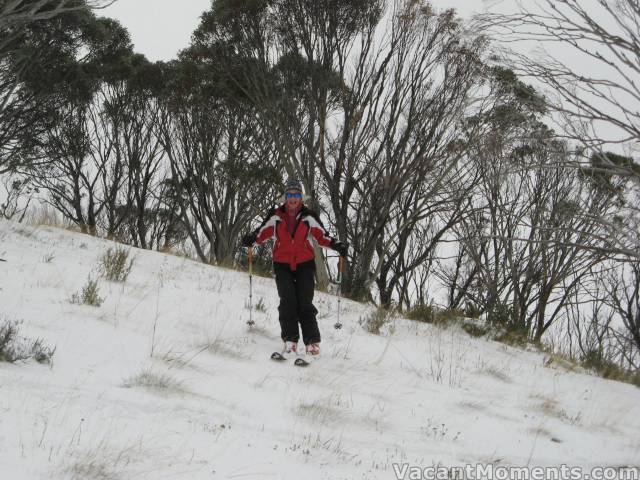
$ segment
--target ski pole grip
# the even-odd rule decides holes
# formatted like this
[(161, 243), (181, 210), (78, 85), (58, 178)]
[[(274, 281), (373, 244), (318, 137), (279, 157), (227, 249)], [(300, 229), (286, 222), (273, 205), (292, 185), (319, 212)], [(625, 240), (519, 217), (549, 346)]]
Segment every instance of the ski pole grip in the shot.
[(250, 246), (248, 250), (248, 254), (249, 270), (250, 275), (252, 272), (253, 253), (253, 246)]
[(343, 273), (344, 271), (344, 257), (342, 256), (340, 256), (339, 261), (339, 269), (340, 273)]

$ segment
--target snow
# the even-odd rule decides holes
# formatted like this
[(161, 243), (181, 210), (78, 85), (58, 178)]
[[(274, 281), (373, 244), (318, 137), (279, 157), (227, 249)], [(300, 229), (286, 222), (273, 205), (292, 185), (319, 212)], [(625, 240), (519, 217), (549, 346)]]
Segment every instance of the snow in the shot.
[(545, 367), (544, 355), (469, 336), (457, 327), (441, 328), (398, 318), (383, 336), (366, 333), (358, 322), (372, 307), (342, 300), (342, 330), (334, 330), (337, 297), (317, 292), (316, 302), (323, 339), (323, 358), (306, 369), (268, 360), (271, 352), (280, 347), (276, 291), (273, 279), (254, 277), (254, 302), (263, 299), (267, 312), (254, 312), (255, 328), (247, 329), (248, 274), (161, 253), (131, 249), (135, 262), (126, 284), (99, 281), (104, 303), (99, 307), (72, 304), (69, 300), (91, 278), (98, 278), (97, 263), (112, 242), (50, 227), (32, 227), (0, 220), (0, 276), (0, 314), (4, 319), (21, 320), (21, 336), (39, 338), (57, 349), (51, 367), (31, 361), (16, 364), (0, 363), (0, 478), (15, 479), (394, 479), (401, 467), (458, 466), (477, 463), (522, 466), (640, 466), (640, 388), (602, 379), (586, 373)]

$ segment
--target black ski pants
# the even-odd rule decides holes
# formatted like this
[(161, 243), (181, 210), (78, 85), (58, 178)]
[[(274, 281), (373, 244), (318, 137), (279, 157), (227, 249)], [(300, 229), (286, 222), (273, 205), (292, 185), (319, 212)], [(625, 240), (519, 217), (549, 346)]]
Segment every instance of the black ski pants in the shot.
[(316, 318), (317, 310), (313, 304), (315, 281), (315, 261), (311, 260), (297, 265), (296, 271), (291, 271), (289, 264), (274, 263), (274, 268), (278, 293), (280, 298), (279, 311), (279, 318), (281, 329), (281, 338), (285, 341), (298, 342), (300, 336), (298, 324), (300, 324), (304, 344), (317, 343), (321, 340)]

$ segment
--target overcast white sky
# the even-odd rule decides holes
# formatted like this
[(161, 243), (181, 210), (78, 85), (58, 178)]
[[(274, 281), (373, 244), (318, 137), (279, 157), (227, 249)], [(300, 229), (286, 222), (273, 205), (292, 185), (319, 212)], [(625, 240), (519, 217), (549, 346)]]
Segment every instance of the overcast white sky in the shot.
[[(137, 52), (143, 54), (151, 61), (174, 59), (178, 51), (188, 46), (191, 34), (198, 24), (201, 13), (209, 8), (212, 0), (117, 0), (114, 4), (102, 11), (101, 15), (112, 17), (118, 20), (128, 29)], [(480, 0), (433, 0), (432, 4), (439, 9), (456, 8), (461, 16), (468, 16), (483, 8), (484, 2)]]
[[(150, 61), (165, 60), (175, 59), (178, 52), (189, 45), (191, 34), (199, 23), (201, 14), (210, 8), (211, 0), (117, 0), (114, 4), (102, 11), (101, 15), (112, 17), (120, 21), (128, 29), (136, 52), (144, 54)], [(432, 5), (439, 11), (454, 7), (462, 18), (470, 18), (473, 14), (489, 9), (502, 12), (513, 11), (516, 5), (516, 0), (431, 0)], [(575, 69), (585, 69), (591, 73), (592, 59), (576, 56), (574, 50), (564, 45), (553, 45), (553, 55)], [(530, 51), (531, 45), (520, 43), (520, 50)], [(610, 127), (604, 126), (608, 136)], [(587, 2), (597, 2), (597, 0), (583, 0)], [(611, 133), (611, 138), (617, 136)]]
[(144, 54), (150, 61), (169, 60), (176, 57), (178, 51), (188, 46), (191, 34), (198, 24), (200, 15), (209, 8), (211, 0), (117, 0), (114, 4), (102, 11), (99, 15), (115, 18), (128, 29), (135, 47), (135, 51)]

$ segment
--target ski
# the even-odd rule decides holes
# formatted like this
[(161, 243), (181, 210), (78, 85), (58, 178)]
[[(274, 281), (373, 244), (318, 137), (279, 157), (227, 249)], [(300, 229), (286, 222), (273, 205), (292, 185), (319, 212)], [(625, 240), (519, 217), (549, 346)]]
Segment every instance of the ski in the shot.
[[(303, 357), (299, 356), (295, 358), (294, 363), (295, 366), (305, 367), (310, 365), (311, 363), (312, 362), (308, 360)], [(283, 356), (280, 352), (273, 352), (270, 357), (271, 359), (275, 361), (282, 362), (287, 360), (287, 357)]]
[(272, 360), (279, 361), (283, 361), (287, 359), (281, 354), (282, 353), (277, 352), (273, 352), (270, 357)]
[(305, 367), (310, 365), (310, 362), (305, 359), (301, 357), (299, 357), (295, 359), (294, 364), (296, 366)]

